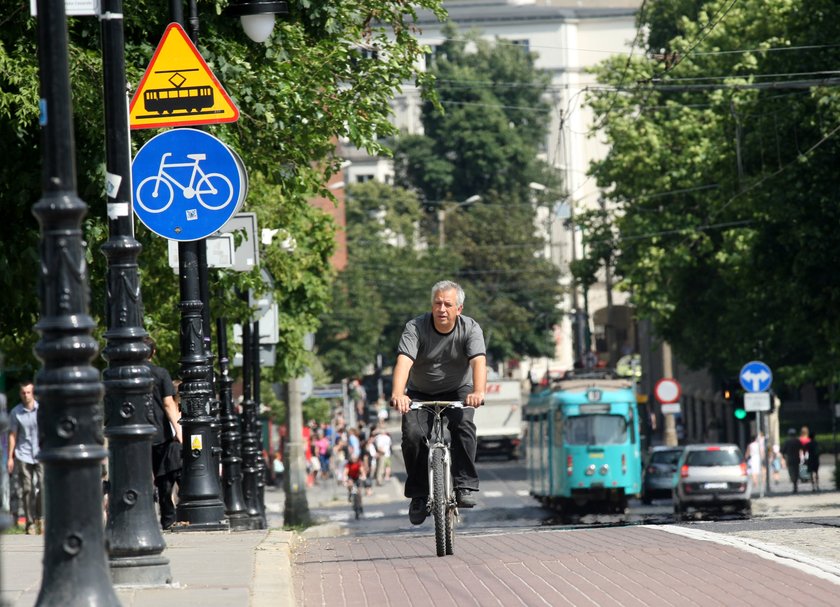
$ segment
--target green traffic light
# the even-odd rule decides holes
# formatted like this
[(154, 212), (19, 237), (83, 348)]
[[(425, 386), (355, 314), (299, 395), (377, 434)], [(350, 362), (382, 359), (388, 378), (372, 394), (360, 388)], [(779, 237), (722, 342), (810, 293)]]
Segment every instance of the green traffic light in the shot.
[(734, 415), (736, 419), (741, 420), (745, 419), (747, 415), (747, 412), (742, 408), (736, 408), (734, 411)]

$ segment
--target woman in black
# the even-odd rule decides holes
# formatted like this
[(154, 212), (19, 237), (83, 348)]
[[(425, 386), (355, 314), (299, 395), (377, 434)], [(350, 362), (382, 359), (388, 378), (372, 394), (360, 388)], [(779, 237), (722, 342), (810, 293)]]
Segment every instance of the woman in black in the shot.
[(808, 470), (812, 486), (812, 491), (819, 491), (819, 477), (818, 473), (819, 467), (819, 447), (814, 434), (813, 430), (810, 434), (810, 440), (805, 448), (807, 455), (807, 470)]

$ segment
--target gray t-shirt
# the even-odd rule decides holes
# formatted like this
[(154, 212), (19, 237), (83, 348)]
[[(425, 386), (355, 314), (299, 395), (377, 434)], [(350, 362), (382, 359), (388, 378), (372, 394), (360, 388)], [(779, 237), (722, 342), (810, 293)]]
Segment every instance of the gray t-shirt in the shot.
[(398, 347), (398, 354), (406, 355), (414, 361), (409, 377), (407, 388), (429, 394), (438, 394), (456, 391), (463, 386), (472, 386), (472, 371), (469, 363), (471, 359), (486, 354), (483, 333), (479, 325), (474, 319), (462, 315), (458, 316), (455, 327), (448, 335), (436, 331), (431, 313), (426, 313), (409, 321), (406, 325)]

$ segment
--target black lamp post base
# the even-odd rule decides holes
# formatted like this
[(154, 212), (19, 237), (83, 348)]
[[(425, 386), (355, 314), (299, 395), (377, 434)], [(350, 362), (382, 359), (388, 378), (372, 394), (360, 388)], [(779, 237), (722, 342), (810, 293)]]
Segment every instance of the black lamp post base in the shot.
[(112, 582), (116, 586), (161, 586), (171, 584), (173, 580), (168, 559), (161, 556), (150, 556), (146, 557), (110, 558), (109, 563)]
[(188, 503), (190, 504), (180, 503), (176, 511), (178, 521), (168, 529), (173, 532), (194, 531), (217, 531), (222, 530), (226, 531), (230, 529), (229, 522), (225, 515), (223, 505), (219, 500), (209, 504)]
[(228, 516), (229, 525), (231, 531), (239, 531), (254, 530), (259, 528), (254, 526), (254, 523), (250, 516), (249, 517), (246, 512), (241, 514), (233, 515)]

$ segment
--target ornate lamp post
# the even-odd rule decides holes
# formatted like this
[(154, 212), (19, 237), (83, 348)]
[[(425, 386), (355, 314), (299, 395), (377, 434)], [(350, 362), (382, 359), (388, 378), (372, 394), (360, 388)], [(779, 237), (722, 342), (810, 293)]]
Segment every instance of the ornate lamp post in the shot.
[(241, 450), (242, 442), (239, 419), (234, 410), (232, 400), (232, 388), (233, 380), (230, 376), (227, 342), (227, 330), (225, 318), (217, 318), (217, 337), (220, 375), (218, 381), (221, 413), (222, 479), (225, 509), (232, 530), (244, 530), (253, 528), (244, 499), (242, 483), (243, 479)]
[(169, 561), (161, 555), (166, 546), (155, 514), (151, 462), (151, 439), (156, 429), (147, 422), (146, 409), (152, 405), (153, 378), (144, 363), (149, 353), (142, 339), (147, 335), (142, 322), (142, 302), (137, 260), (142, 247), (134, 238), (131, 207), (131, 161), (129, 153), (129, 130), (126, 94), (122, 0), (103, 0), (101, 19), (105, 98), (106, 147), (106, 169), (109, 176), (108, 207), (109, 238), (102, 249), (108, 261), (107, 286), (107, 345), (102, 355), (109, 361), (109, 368), (104, 372), (106, 416), (106, 429), (110, 450), (110, 491), (107, 529), (112, 577), (115, 583), (155, 585), (172, 582)]
[(38, 420), (42, 444), (39, 459), (44, 465), (45, 535), (42, 582), (36, 605), (49, 606), (120, 605), (109, 577), (102, 517), (101, 466), (107, 453), (104, 447), (102, 395), (104, 390), (97, 370), (90, 364), (99, 349), (92, 335), (94, 323), (88, 313), (89, 289), (81, 226), (88, 206), (76, 194), (75, 156), (69, 74), (66, 18), (64, 0), (38, 0), (38, 43), (40, 70), (43, 165), (43, 196), (32, 208), (41, 228), (40, 317), (35, 329), (42, 335), (34, 350), (43, 364), (36, 377), (36, 393), (40, 404)]
[(244, 471), (243, 488), (248, 515), (252, 522), (252, 529), (259, 529), (264, 528), (263, 520), (259, 500), (260, 451), (256, 428), (256, 405), (252, 397), (251, 384), (253, 359), (253, 351), (251, 331), (251, 324), (247, 322), (242, 322), (242, 331), (243, 364), (242, 368), (243, 378), (242, 435), (243, 473)]

